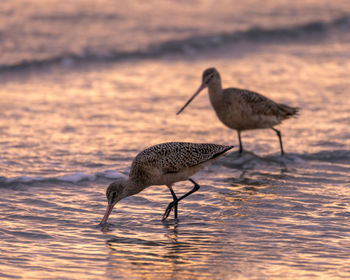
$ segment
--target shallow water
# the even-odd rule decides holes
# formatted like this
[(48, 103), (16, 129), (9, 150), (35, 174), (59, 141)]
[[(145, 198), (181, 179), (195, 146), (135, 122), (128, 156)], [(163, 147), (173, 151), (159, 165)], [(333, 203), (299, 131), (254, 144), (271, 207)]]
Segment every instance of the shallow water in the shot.
[[(350, 157), (349, 108), (350, 38), (347, 29), (337, 28), (315, 36), (257, 41), (245, 40), (183, 53), (170, 52), (160, 57), (132, 58), (115, 61), (91, 60), (63, 63), (45, 62), (42, 66), (34, 65), (1, 71), (0, 106), (3, 115), (0, 119), (0, 187), (3, 194), (0, 199), (0, 277), (7, 279), (299, 279), (350, 278), (350, 194)], [(162, 214), (172, 197), (165, 186), (152, 187), (137, 195), (120, 201), (112, 212), (108, 225), (102, 228), (98, 226), (106, 207), (105, 188), (115, 179), (128, 173), (132, 159), (141, 150), (154, 144), (169, 141), (212, 142), (220, 144), (237, 145), (237, 134), (217, 121), (205, 91), (179, 116), (174, 115), (199, 85), (202, 71), (213, 65), (220, 71), (225, 87), (232, 86), (252, 89), (280, 102), (301, 108), (299, 118), (287, 120), (281, 127), (286, 154), (280, 157), (278, 139), (273, 131), (263, 130), (243, 132), (243, 142), (246, 150), (241, 157), (236, 150), (193, 177), (202, 187), (179, 204), (179, 221), (174, 221), (173, 216), (165, 223), (161, 222)], [(192, 187), (189, 181), (175, 184), (176, 193), (184, 193)]]

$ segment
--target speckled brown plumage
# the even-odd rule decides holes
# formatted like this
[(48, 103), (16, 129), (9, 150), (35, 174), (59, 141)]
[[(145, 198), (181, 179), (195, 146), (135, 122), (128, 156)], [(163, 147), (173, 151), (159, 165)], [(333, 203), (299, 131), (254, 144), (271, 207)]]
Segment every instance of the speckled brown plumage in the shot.
[[(296, 115), (298, 111), (298, 108), (291, 107), (285, 104), (277, 103), (266, 97), (258, 93), (244, 89), (234, 88), (229, 88), (222, 91), (222, 100), (220, 100), (220, 104), (215, 98), (211, 98), (212, 104), (220, 120), (221, 120), (230, 128), (242, 131), (252, 129), (270, 128), (281, 123), (284, 120)], [(213, 88), (209, 94), (218, 94)], [(227, 110), (234, 111), (236, 113), (231, 113)]]
[(166, 180), (170, 180), (173, 176), (175, 181), (183, 172), (188, 173), (193, 169), (194, 171), (201, 168), (215, 158), (233, 147), (206, 143), (202, 144), (182, 142), (169, 142), (167, 143), (159, 144), (148, 148), (138, 154), (133, 161), (129, 175), (130, 179), (134, 180), (146, 185), (153, 185), (172, 184)]
[(269, 128), (274, 130), (277, 134), (280, 141), (281, 152), (283, 155), (283, 149), (281, 135), (281, 133), (273, 127), (279, 124), (284, 120), (294, 116), (298, 113), (298, 108), (288, 106), (288, 105), (277, 103), (270, 99), (256, 92), (244, 89), (232, 88), (223, 89), (219, 72), (214, 68), (208, 68), (203, 72), (202, 81), (202, 85), (183, 107), (179, 110), (177, 114), (181, 113), (188, 104), (198, 95), (200, 91), (207, 87), (209, 95), (210, 101), (219, 119), (229, 128), (237, 130), (240, 144), (240, 152), (242, 152), (243, 148), (240, 137), (240, 133), (245, 130)]

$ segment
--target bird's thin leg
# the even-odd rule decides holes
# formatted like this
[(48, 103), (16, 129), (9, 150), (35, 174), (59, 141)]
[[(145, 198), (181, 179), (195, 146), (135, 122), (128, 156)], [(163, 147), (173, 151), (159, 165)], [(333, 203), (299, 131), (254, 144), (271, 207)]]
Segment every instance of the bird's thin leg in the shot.
[(176, 207), (174, 209), (175, 215), (175, 219), (177, 219), (177, 210), (178, 202), (193, 193), (197, 191), (200, 187), (194, 180), (190, 178), (189, 181), (191, 181), (194, 185), (193, 189), (188, 192), (179, 198), (177, 198), (174, 192), (171, 187), (168, 186), (173, 196), (174, 201), (170, 203), (169, 204), (163, 216), (162, 220), (164, 221), (169, 215), (171, 211), (172, 207)]
[(239, 153), (242, 153), (243, 151), (243, 147), (241, 139), (241, 132), (238, 130), (237, 130), (239, 142)]
[(174, 200), (170, 203), (169, 204), (164, 213), (163, 216), (162, 220), (165, 220), (169, 215), (173, 207), (174, 207), (174, 218), (177, 219), (178, 215), (178, 199), (174, 191), (173, 190), (171, 185), (168, 185), (168, 187), (172, 195), (173, 199)]
[(284, 155), (284, 153), (282, 141), (282, 136), (280, 131), (274, 128), (271, 129), (274, 130), (279, 138), (280, 147), (281, 151), (281, 155)]
[(174, 207), (174, 218), (177, 219), (178, 217), (178, 199), (176, 195), (171, 186), (170, 185), (170, 190), (173, 197)]
[(197, 191), (198, 189), (199, 191), (200, 185), (197, 184), (194, 180), (190, 178), (189, 181), (191, 181), (194, 185), (193, 189), (191, 190), (190, 191), (179, 198), (178, 199), (177, 201), (179, 202), (181, 200), (185, 198), (191, 194)]

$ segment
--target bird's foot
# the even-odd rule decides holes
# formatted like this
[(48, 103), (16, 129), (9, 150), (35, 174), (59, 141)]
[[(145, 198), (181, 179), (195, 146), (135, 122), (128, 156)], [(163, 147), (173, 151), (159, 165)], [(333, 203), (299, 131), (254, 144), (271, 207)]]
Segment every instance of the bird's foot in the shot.
[(170, 202), (163, 215), (162, 220), (163, 221), (167, 219), (173, 207), (177, 205), (177, 200), (175, 203), (175, 201), (171, 201), (173, 202)]

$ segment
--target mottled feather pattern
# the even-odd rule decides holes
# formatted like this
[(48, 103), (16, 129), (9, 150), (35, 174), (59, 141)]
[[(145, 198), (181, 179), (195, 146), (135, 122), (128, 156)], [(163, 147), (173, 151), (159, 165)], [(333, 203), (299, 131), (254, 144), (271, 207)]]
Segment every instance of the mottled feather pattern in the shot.
[(291, 107), (284, 104), (280, 104), (276, 103), (270, 99), (256, 92), (248, 90), (236, 88), (230, 88), (226, 90), (232, 94), (236, 94), (240, 103), (244, 106), (250, 105), (253, 114), (260, 115), (272, 115), (279, 116), (282, 120), (290, 117), (294, 115), (298, 112), (298, 108)]
[(182, 142), (169, 142), (167, 143), (159, 144), (148, 148), (138, 154), (133, 161), (129, 177), (134, 178), (147, 178), (150, 176), (161, 175), (154, 172), (159, 172), (164, 174), (169, 173), (174, 173), (182, 171), (187, 168), (198, 165), (202, 163), (210, 160), (232, 148), (232, 146), (228, 146), (212, 144), (202, 144)]

